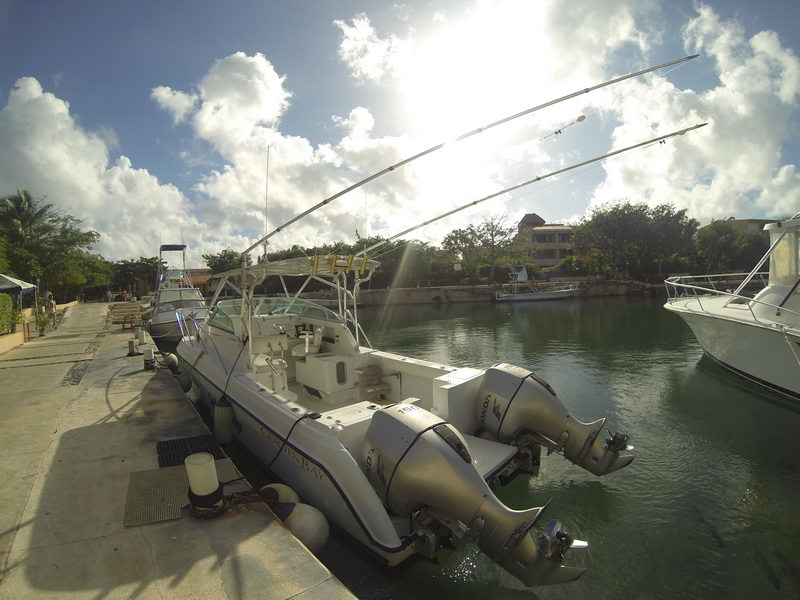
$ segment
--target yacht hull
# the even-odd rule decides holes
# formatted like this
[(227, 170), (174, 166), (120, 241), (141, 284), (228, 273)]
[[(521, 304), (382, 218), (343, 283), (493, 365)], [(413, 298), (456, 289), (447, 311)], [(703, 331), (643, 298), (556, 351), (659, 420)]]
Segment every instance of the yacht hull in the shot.
[(155, 315), (150, 321), (146, 323), (146, 329), (157, 345), (161, 342), (176, 344), (181, 340), (181, 333), (177, 321), (172, 314), (169, 320), (165, 319), (157, 320), (160, 315)]
[(225, 393), (233, 409), (233, 436), (253, 453), (258, 460), (298, 493), (304, 501), (318, 508), (345, 532), (387, 565), (397, 565), (417, 551), (414, 538), (400, 539), (381, 502), (346, 448), (328, 429), (310, 419), (298, 421), (284, 399), (243, 375), (235, 375), (228, 381), (221, 364), (208, 354), (194, 347), (181, 344), (177, 351), (181, 370), (189, 374), (194, 385), (198, 387), (197, 402), (210, 411)]
[(800, 401), (800, 335), (792, 331), (753, 320), (746, 306), (738, 305), (722, 307), (727, 297), (700, 299), (695, 298), (675, 300), (666, 303), (665, 308), (681, 316), (690, 328), (706, 354), (723, 366), (738, 375), (794, 400)]
[(555, 291), (530, 292), (511, 294), (498, 294), (496, 301), (501, 302), (541, 301), (568, 299), (572, 297), (574, 290), (559, 290)]

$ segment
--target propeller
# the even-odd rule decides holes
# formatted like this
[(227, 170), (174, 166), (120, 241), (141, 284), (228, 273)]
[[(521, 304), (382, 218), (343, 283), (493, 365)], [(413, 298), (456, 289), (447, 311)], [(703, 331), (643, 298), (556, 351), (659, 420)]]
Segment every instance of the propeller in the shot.
[(624, 450), (631, 450), (635, 447), (632, 445), (628, 445), (630, 438), (629, 434), (618, 432), (613, 433), (609, 430), (612, 437), (606, 440), (607, 447), (612, 451), (617, 452)]
[(576, 540), (564, 530), (563, 526), (559, 520), (551, 520), (542, 530), (535, 533), (534, 537), (541, 553), (548, 559), (555, 562), (563, 562), (564, 555), (569, 548), (582, 549), (588, 548), (588, 542), (580, 540)]

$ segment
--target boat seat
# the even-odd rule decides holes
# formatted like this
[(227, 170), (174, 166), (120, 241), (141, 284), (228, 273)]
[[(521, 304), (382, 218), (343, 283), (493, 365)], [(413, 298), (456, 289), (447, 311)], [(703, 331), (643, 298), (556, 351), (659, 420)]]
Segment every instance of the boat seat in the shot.
[(292, 348), (292, 356), (298, 358), (302, 358), (308, 355), (318, 354), (320, 350), (322, 334), (322, 327), (314, 329), (316, 331), (302, 331), (298, 336), (301, 342)]

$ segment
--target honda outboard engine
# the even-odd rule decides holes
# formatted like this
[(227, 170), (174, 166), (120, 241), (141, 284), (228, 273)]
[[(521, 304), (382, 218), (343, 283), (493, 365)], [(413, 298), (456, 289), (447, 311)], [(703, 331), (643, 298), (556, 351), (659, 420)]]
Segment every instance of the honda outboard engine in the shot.
[(579, 421), (570, 415), (553, 390), (547, 383), (528, 370), (508, 364), (499, 364), (486, 370), (481, 396), (482, 402), (478, 404), (479, 419), (483, 429), (482, 435), (503, 443), (516, 444), (530, 440), (543, 446), (550, 452), (560, 452), (570, 461), (596, 475), (603, 475), (620, 469), (631, 463), (634, 456), (620, 453), (628, 448), (626, 434), (616, 433), (610, 439), (602, 440), (600, 434), (605, 422), (604, 418), (588, 424)]
[(454, 427), (432, 413), (411, 404), (398, 404), (379, 410), (373, 415), (363, 446), (364, 467), (369, 480), (386, 506), (397, 515), (409, 515), (423, 508), (433, 509), (433, 513), (460, 522), (482, 551), (528, 586), (568, 582), (579, 577), (586, 569), (562, 566), (563, 554), (574, 543), (557, 521), (550, 522), (543, 531), (533, 528), (544, 507), (519, 511), (508, 509), (492, 492), (474, 465), (465, 439)]

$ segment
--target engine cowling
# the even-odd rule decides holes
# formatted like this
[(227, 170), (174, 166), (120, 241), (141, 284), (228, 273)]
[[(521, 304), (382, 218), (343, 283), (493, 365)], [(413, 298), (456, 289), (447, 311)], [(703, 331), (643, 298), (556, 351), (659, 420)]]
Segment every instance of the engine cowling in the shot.
[(599, 476), (621, 469), (632, 462), (633, 455), (623, 453), (627, 448), (627, 434), (616, 434), (604, 442), (600, 435), (605, 422), (605, 417), (591, 423), (584, 423), (572, 417), (549, 385), (529, 370), (508, 364), (498, 364), (486, 370), (478, 411), (483, 434), (503, 443), (510, 443), (530, 435), (550, 452), (554, 451), (562, 453), (570, 461), (592, 473)]
[(573, 540), (558, 530), (562, 540), (568, 539), (569, 543), (556, 541), (555, 534), (533, 528), (544, 508), (539, 507), (518, 511), (506, 507), (493, 493), (474, 465), (465, 439), (454, 427), (432, 413), (411, 404), (398, 404), (375, 412), (365, 438), (362, 456), (367, 477), (383, 502), (395, 514), (408, 515), (425, 507), (461, 523), (483, 552), (527, 585), (540, 585), (566, 582), (578, 578), (586, 569), (561, 565), (563, 554), (548, 551), (552, 545), (560, 543), (562, 550), (568, 549)]

